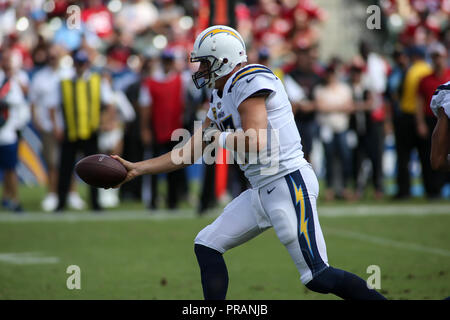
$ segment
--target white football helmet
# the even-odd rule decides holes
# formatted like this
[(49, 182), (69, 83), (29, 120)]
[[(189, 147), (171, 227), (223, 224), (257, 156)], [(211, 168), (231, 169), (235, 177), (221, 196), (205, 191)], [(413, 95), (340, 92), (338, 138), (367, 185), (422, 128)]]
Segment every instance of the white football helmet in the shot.
[(247, 61), (246, 49), (244, 41), (239, 33), (231, 27), (220, 25), (207, 28), (197, 36), (190, 59), (191, 62), (208, 62), (208, 70), (194, 73), (192, 77), (197, 89), (206, 85), (210, 88), (214, 88), (215, 81), (228, 74), (240, 63)]

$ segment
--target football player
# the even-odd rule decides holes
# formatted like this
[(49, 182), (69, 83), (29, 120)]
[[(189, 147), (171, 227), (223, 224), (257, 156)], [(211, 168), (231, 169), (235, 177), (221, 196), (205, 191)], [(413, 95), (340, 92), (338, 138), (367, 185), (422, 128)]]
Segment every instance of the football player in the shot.
[(450, 171), (450, 119), (450, 81), (439, 86), (436, 90), (431, 101), (430, 106), (431, 109), (438, 119), (432, 135), (432, 142), (430, 159), (432, 168), (435, 170), (446, 171)]
[[(223, 255), (225, 251), (242, 244), (258, 235), (270, 227), (274, 227), (276, 234), (290, 254), (300, 274), (300, 280), (310, 290), (321, 293), (332, 293), (344, 299), (385, 299), (379, 292), (368, 288), (367, 282), (354, 274), (329, 266), (325, 243), (318, 217), (316, 206), (319, 190), (318, 180), (311, 166), (303, 157), (301, 141), (294, 119), (292, 108), (282, 83), (267, 66), (255, 64), (246, 65), (247, 58), (244, 40), (236, 30), (226, 26), (212, 26), (200, 33), (196, 39), (191, 56), (191, 62), (199, 62), (199, 69), (192, 77), (197, 88), (207, 86), (213, 89), (208, 113), (203, 125), (183, 147), (181, 154), (192, 158), (184, 163), (173, 163), (172, 153), (181, 151), (176, 149), (159, 157), (135, 163), (128, 162), (117, 156), (113, 156), (127, 168), (128, 174), (124, 182), (144, 174), (157, 174), (179, 169), (195, 162), (194, 148), (206, 148), (201, 135), (213, 124), (221, 131), (213, 135), (220, 146), (237, 151), (239, 146), (245, 144), (245, 153), (266, 151), (279, 157), (276, 170), (264, 171), (267, 165), (257, 161), (240, 165), (253, 187), (242, 193), (226, 206), (222, 214), (211, 224), (202, 229), (195, 239), (195, 252), (200, 268), (204, 299), (225, 299), (228, 286), (228, 274)], [(278, 143), (271, 143), (268, 137), (272, 131), (278, 134)], [(257, 133), (247, 135), (249, 131)]]

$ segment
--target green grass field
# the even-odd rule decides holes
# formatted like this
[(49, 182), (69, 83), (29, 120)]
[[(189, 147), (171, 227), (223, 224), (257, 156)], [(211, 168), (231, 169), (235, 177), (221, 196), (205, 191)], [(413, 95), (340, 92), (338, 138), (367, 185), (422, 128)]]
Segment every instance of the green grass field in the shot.
[[(67, 212), (61, 215), (36, 212), (16, 215), (6, 212), (0, 212), (0, 299), (202, 299), (199, 271), (193, 249), (193, 241), (197, 233), (220, 213), (219, 209), (199, 218), (192, 209), (183, 209), (175, 212), (161, 211), (150, 213), (141, 204), (127, 203), (117, 209), (99, 214), (84, 212)], [(450, 295), (450, 201), (430, 203), (420, 199), (407, 203), (394, 204), (387, 201), (376, 203), (368, 201), (352, 204), (338, 202), (330, 204), (319, 203), (319, 214), (326, 241), (329, 261), (333, 266), (355, 273), (366, 280), (371, 275), (366, 272), (368, 265), (378, 265), (381, 271), (381, 292), (391, 299), (441, 299)], [(230, 279), (227, 299), (282, 299), (286, 300), (309, 299), (337, 299), (331, 295), (321, 295), (309, 291), (300, 283), (297, 271), (288, 253), (278, 240), (273, 230), (270, 229), (251, 241), (224, 254)], [(81, 290), (69, 290), (66, 286), (67, 275), (66, 270), (69, 265), (78, 265), (81, 270)], [(38, 189), (21, 189), (21, 194), (33, 209), (44, 192)]]

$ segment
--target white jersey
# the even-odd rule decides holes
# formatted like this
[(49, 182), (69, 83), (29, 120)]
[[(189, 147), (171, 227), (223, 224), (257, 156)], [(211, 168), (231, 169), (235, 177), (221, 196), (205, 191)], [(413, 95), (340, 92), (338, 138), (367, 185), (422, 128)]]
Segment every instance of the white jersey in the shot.
[(440, 85), (436, 90), (431, 100), (430, 107), (436, 117), (438, 114), (438, 108), (442, 107), (447, 115), (450, 119), (450, 81), (449, 81), (444, 84)]
[[(270, 92), (266, 100), (266, 106), (268, 125), (268, 142), (267, 153), (271, 161), (258, 161), (239, 165), (253, 188), (259, 188), (299, 169), (308, 163), (303, 156), (301, 140), (294, 118), (291, 105), (282, 82), (274, 75), (270, 69), (262, 65), (250, 64), (241, 69), (228, 79), (224, 87), (222, 96), (218, 96), (218, 90), (213, 90), (207, 117), (222, 131), (229, 129), (238, 130), (242, 128), (238, 107), (247, 98), (257, 92), (262, 90)], [(276, 132), (278, 136), (276, 143), (274, 142), (272, 132)], [(277, 160), (273, 161), (275, 156)], [(270, 170), (264, 170), (270, 167)]]
[[(56, 70), (48, 66), (38, 71), (32, 78), (29, 93), (30, 102), (34, 104), (35, 108), (36, 119), (45, 132), (51, 133), (53, 129), (53, 126), (50, 115), (50, 104), (56, 94), (58, 96), (60, 81), (63, 76), (64, 72), (70, 75), (74, 72), (70, 69), (68, 69), (63, 71), (58, 69)], [(59, 113), (60, 111), (58, 107), (56, 119), (61, 128), (62, 126), (62, 117)]]

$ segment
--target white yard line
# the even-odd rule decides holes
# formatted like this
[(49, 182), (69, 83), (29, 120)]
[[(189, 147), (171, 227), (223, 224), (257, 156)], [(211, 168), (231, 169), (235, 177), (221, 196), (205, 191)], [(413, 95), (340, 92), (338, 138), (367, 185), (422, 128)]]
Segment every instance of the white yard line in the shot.
[(331, 234), (350, 239), (357, 240), (365, 241), (371, 243), (384, 246), (410, 250), (412, 251), (421, 252), (428, 254), (434, 254), (447, 257), (450, 257), (450, 251), (445, 249), (435, 248), (428, 246), (418, 244), (402, 242), (386, 238), (379, 237), (346, 230), (331, 228), (324, 228), (324, 234)]
[(324, 216), (330, 217), (349, 216), (382, 216), (389, 215), (387, 216), (400, 215), (432, 215), (430, 214), (439, 215), (450, 215), (450, 203), (448, 204), (437, 204), (415, 205), (371, 205), (373, 206), (365, 205), (351, 205), (340, 207), (318, 207), (318, 211), (319, 217)]
[[(194, 219), (199, 218), (194, 210), (159, 210), (152, 212), (145, 210), (119, 211), (109, 211), (106, 210), (101, 213), (95, 213), (87, 211), (79, 212), (67, 212), (60, 214), (37, 212), (29, 212), (22, 214), (18, 214), (4, 213), (0, 214), (0, 223), (13, 222), (11, 223), (30, 222), (71, 222), (90, 221), (94, 222), (101, 221), (121, 221), (144, 220)], [(405, 215), (412, 216), (435, 215), (450, 215), (450, 203), (448, 204), (412, 205), (353, 205), (333, 207), (326, 206), (318, 207), (319, 217), (355, 217), (378, 216), (388, 216)], [(221, 210), (217, 209), (210, 212), (207, 216), (213, 218), (220, 214)]]
[(52, 264), (57, 263), (61, 260), (57, 257), (48, 257), (38, 252), (23, 252), (21, 253), (0, 253), (0, 262), (8, 263), (13, 264), (19, 265), (42, 264)]
[(122, 221), (160, 220), (179, 219), (192, 219), (196, 217), (195, 212), (183, 211), (176, 211), (172, 212), (160, 211), (150, 214), (149, 211), (139, 210), (134, 211), (119, 211), (96, 213), (87, 211), (81, 212), (69, 212), (60, 214), (36, 212), (30, 212), (22, 214), (0, 214), (0, 223), (6, 223), (10, 222), (14, 223), (29, 222), (70, 222), (68, 223), (81, 222)]

